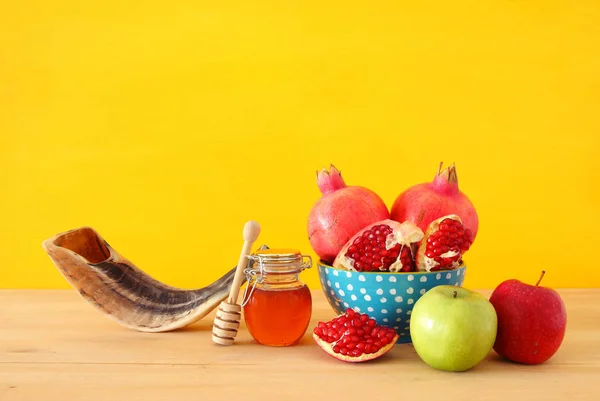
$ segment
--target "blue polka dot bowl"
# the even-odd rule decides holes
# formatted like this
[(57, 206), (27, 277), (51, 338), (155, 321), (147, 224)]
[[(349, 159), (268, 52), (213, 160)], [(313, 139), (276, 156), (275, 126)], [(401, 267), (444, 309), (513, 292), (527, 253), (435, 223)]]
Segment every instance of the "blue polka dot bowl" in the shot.
[(317, 269), (321, 285), (327, 300), (337, 314), (343, 314), (347, 308), (351, 308), (358, 312), (367, 314), (377, 321), (379, 325), (393, 327), (399, 334), (398, 343), (411, 343), (409, 328), (410, 317), (415, 302), (430, 289), (439, 285), (446, 285), (463, 286), (466, 269), (465, 265), (451, 271), (399, 273), (383, 272), (353, 272), (334, 268), (328, 265), (317, 263)]

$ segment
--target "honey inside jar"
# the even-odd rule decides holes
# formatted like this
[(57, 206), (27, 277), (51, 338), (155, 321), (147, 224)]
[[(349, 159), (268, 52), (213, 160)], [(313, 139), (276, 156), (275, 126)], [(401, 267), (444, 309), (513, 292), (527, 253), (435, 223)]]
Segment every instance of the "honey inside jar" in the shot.
[(249, 277), (247, 292), (247, 297), (244, 301), (243, 312), (246, 325), (250, 333), (257, 343), (270, 346), (287, 346), (296, 344), (303, 336), (308, 328), (312, 311), (312, 298), (309, 288), (299, 279), (299, 273), (305, 268), (310, 267), (310, 263), (302, 263), (303, 257), (297, 250), (273, 249), (258, 252), (250, 257), (255, 261), (253, 272), (255, 277)]

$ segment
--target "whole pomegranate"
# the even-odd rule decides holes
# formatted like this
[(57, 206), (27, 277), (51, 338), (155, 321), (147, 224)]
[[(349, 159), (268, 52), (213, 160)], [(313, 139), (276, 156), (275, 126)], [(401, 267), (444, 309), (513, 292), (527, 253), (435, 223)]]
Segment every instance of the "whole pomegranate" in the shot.
[(402, 192), (396, 199), (391, 208), (391, 219), (399, 222), (410, 221), (416, 224), (425, 232), (430, 224), (435, 220), (441, 217), (453, 214), (459, 216), (465, 228), (470, 230), (474, 241), (478, 228), (478, 217), (475, 207), (468, 197), (459, 188), (455, 164), (443, 170), (441, 162), (437, 174), (432, 182), (416, 184)]
[(322, 261), (329, 264), (333, 263), (337, 255), (349, 239), (360, 230), (373, 223), (389, 218), (389, 211), (383, 200), (373, 191), (361, 186), (347, 186), (340, 172), (335, 166), (331, 165), (329, 171), (323, 169), (317, 172), (317, 184), (323, 196), (312, 206), (308, 218), (307, 228), (309, 241), (312, 248)]

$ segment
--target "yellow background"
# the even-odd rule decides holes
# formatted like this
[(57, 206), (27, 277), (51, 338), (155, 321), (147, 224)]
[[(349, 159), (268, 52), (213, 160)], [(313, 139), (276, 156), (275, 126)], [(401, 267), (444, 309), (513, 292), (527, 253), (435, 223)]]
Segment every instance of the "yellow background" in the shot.
[[(94, 5), (86, 1), (5, 1), (0, 7), (0, 269), (0, 287), (69, 288), (42, 249), (41, 242), (56, 233), (84, 225), (93, 226), (116, 249), (154, 277), (176, 286), (193, 287), (207, 284), (235, 265), (242, 244), (241, 229), (247, 219), (257, 219), (264, 229), (258, 242), (310, 251), (306, 233), (306, 216), (319, 194), (315, 184), (315, 171), (334, 162), (349, 184), (365, 185), (379, 193), (389, 206), (407, 186), (432, 179), (440, 161), (457, 163), (460, 185), (477, 207), (481, 221), (479, 235), (466, 260), (469, 264), (465, 287), (492, 288), (508, 277), (535, 283), (541, 269), (548, 270), (543, 283), (553, 287), (600, 287), (600, 269), (596, 261), (599, 217), (600, 53), (600, 4), (595, 1), (384, 2), (344, 1), (107, 1)], [(302, 274), (311, 287), (319, 288), (315, 270)]]

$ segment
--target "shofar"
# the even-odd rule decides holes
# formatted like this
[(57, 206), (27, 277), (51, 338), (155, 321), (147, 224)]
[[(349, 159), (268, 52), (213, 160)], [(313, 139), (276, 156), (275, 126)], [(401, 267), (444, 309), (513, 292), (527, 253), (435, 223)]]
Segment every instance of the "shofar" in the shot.
[[(63, 276), (79, 293), (89, 303), (124, 326), (133, 329), (146, 332), (161, 332), (174, 330), (188, 325), (206, 316), (228, 296), (235, 272), (235, 266), (211, 285), (201, 288), (187, 290), (169, 286), (153, 278), (118, 253), (91, 227), (83, 227), (58, 234), (45, 241), (41, 244)], [(263, 246), (259, 249), (268, 249)]]

